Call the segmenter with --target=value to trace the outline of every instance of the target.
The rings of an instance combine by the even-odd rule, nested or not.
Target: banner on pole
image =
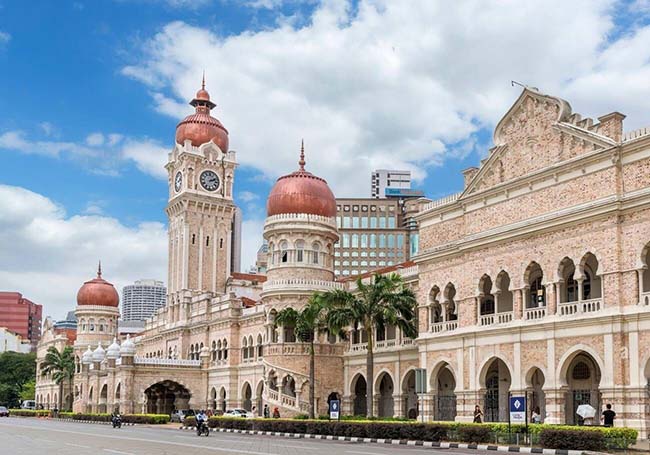
[[[526,396],[511,396],[509,399],[510,423],[526,423],[526,414],[527,410],[526,403]]]

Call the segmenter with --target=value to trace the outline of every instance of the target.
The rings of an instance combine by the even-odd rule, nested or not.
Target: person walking
[[[536,424],[540,424],[541,422],[541,416],[540,409],[538,406],[534,408],[531,415],[531,423]]]
[[[475,407],[474,414],[473,423],[482,423],[483,413],[479,405],[476,405]]]
[[[264,418],[270,418],[270,410],[268,404],[265,404],[263,410],[263,414]]]
[[[606,410],[602,412],[601,420],[603,421],[603,425],[606,427],[613,427],[614,425],[614,421],[616,417],[616,413],[612,410],[612,405],[608,403],[606,406]]]
[[[280,413],[278,407],[275,407],[273,411],[273,418],[277,418],[276,419],[280,418]]]

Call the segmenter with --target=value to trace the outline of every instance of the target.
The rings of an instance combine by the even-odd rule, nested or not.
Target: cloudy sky
[[[266,195],[277,176],[295,169],[300,140],[305,138],[308,168],[328,180],[337,196],[368,196],[371,168],[409,168],[428,197],[437,198],[462,189],[461,169],[478,164],[491,144],[491,130],[520,92],[513,80],[565,98],[584,116],[597,117],[617,109],[627,115],[626,130],[650,125],[650,1],[563,0],[553,1],[409,1],[187,0],[41,1],[21,2],[0,0],[0,253],[0,290],[16,290],[45,306],[45,313],[58,318],[74,307],[77,287],[92,276],[100,258],[107,278],[120,287],[139,278],[166,279],[166,182],[163,168],[178,120],[193,110],[187,103],[200,86],[201,72],[206,71],[207,88],[218,105],[214,113],[230,131],[230,142],[241,164],[236,179],[236,199],[244,211],[243,268],[250,266],[260,242]]]

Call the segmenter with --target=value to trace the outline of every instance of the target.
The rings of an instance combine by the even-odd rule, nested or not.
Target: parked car
[[[0,417],[9,417],[9,411],[6,407],[2,406],[0,406]]]
[[[36,404],[35,400],[26,400],[22,402],[21,407],[23,409],[28,409],[32,410],[36,409]]]
[[[250,412],[244,409],[238,408],[234,409],[228,410],[223,414],[226,417],[235,417],[252,418],[253,414]]]
[[[174,411],[171,415],[171,421],[173,422],[177,422],[182,423],[187,416],[194,416],[195,414],[194,410],[189,409],[187,410],[178,410]]]

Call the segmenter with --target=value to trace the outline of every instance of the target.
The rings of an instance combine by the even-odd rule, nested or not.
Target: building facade
[[[154,280],[137,280],[131,285],[125,286],[122,291],[122,311],[121,320],[125,322],[138,321],[143,321],[151,317],[157,309],[165,305],[167,290],[163,282]]]
[[[13,332],[19,335],[24,339],[29,341],[35,347],[39,340],[41,335],[42,313],[42,305],[35,303],[24,297],[21,293],[15,292],[0,292],[0,327],[4,327]]]
[[[376,170],[371,173],[371,197],[377,199],[383,198],[387,197],[387,189],[396,190],[411,190],[411,175],[410,171],[402,170],[381,170]]]
[[[526,394],[548,423],[576,423],[575,407],[586,402],[597,408],[612,402],[618,417],[615,424],[637,428],[645,438],[650,428],[650,274],[650,134],[646,131],[623,133],[621,113],[600,116],[598,123],[574,113],[566,101],[526,88],[495,129],[494,146],[480,167],[466,170],[464,191],[435,202],[420,201],[413,220],[419,231],[419,249],[410,261],[379,269],[379,273],[398,273],[417,296],[419,335],[412,340],[389,325],[376,333],[374,344],[375,377],[366,378],[366,342],[354,331],[348,340],[318,334],[316,341],[316,381],[317,413],[325,414],[329,399],[341,398],[343,414],[365,414],[367,391],[373,387],[375,415],[418,417],[430,420],[472,421],[474,405],[481,405],[488,421],[507,421],[507,394]],[[265,403],[287,416],[307,412],[309,346],[298,342],[292,327],[277,326],[274,316],[285,307],[301,308],[314,292],[336,289],[356,290],[356,279],[335,279],[336,245],[345,230],[337,224],[337,202],[324,180],[307,171],[303,152],[296,171],[279,178],[268,197],[264,237],[268,244],[268,275],[229,274],[227,238],[232,221],[232,185],[236,160],[216,119],[201,117],[199,125],[212,127],[207,133],[187,119],[179,124],[175,145],[169,156],[169,302],[147,321],[144,332],[133,339],[115,340],[118,298],[100,277],[85,283],[78,296],[79,330],[74,344],[79,366],[73,389],[75,411],[171,412],[175,408],[247,408],[260,413]],[[415,394],[415,369],[426,368],[429,389],[420,401]],[[209,95],[202,89],[192,103],[209,108]],[[38,384],[37,401],[42,402],[44,393]],[[370,271],[360,279],[371,280]]]
[[[9,351],[21,353],[30,353],[33,347],[29,340],[25,340],[19,335],[10,331],[4,327],[0,327],[0,353]]]

